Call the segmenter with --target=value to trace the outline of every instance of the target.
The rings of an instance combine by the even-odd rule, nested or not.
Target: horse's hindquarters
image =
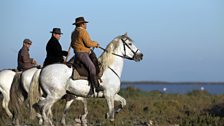
[[[21,81],[23,86],[23,87],[28,94],[29,91],[30,83],[34,74],[38,69],[36,68],[32,68],[30,69],[29,69],[23,72],[22,75]]]
[[[40,82],[42,86],[43,89],[47,95],[52,96],[61,97],[66,93],[66,89],[67,81],[71,76],[72,72],[72,68],[68,68],[66,65],[62,64],[51,64],[53,65],[49,65],[42,69],[40,76]]]
[[[11,84],[16,73],[14,71],[8,70],[4,70],[0,72],[0,87],[4,90],[5,90],[9,91],[11,87]]]

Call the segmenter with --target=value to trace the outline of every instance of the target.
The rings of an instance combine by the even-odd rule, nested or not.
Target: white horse
[[[0,73],[0,92],[2,92],[3,96],[2,106],[5,110],[7,114],[10,118],[12,118],[12,114],[10,110],[9,109],[10,93],[11,86],[14,78],[16,74],[16,73],[20,74],[21,72],[15,72],[14,70],[8,69],[4,69],[6,70],[1,70]],[[21,78],[21,84],[23,84],[22,87],[27,94],[29,91],[30,82],[31,82],[33,76],[37,69],[38,68],[32,68],[30,69],[29,69],[23,72]],[[23,100],[25,100],[24,96],[22,99]]]
[[[3,97],[2,106],[3,108],[6,112],[9,117],[12,118],[13,114],[12,116],[11,110],[10,112],[8,105],[9,107],[10,95],[10,90],[13,79],[16,73],[14,71],[10,70],[4,70],[0,71],[0,92],[2,93]]]
[[[102,65],[103,69],[102,81],[100,84],[104,89],[104,91],[97,93],[99,94],[94,93],[94,97],[105,97],[108,105],[109,111],[106,115],[112,121],[114,121],[114,112],[117,110],[114,110],[114,101],[120,101],[122,109],[126,104],[126,100],[118,94],[120,88],[120,84],[121,80],[120,79],[124,63],[124,59],[128,59],[136,61],[142,60],[143,56],[139,49],[137,49],[132,40],[126,34],[116,37],[107,47],[104,53],[100,56],[99,61]],[[87,97],[90,90],[90,83],[86,80],[74,80],[70,78],[72,74],[73,69],[68,67],[63,64],[54,64],[44,67],[40,74],[40,83],[44,91],[46,92],[47,96],[45,99],[40,100],[39,104],[43,106],[42,109],[42,114],[44,121],[45,125],[53,125],[52,121],[52,117],[48,116],[47,112],[49,112],[54,103],[57,101],[68,92],[69,92],[77,96]]]
[[[43,92],[41,88],[39,88],[39,78],[41,71],[42,70],[37,70],[34,74],[32,80],[30,84],[29,91],[29,99],[30,105],[29,105],[31,113],[31,118],[36,115],[36,114],[33,110],[33,106],[35,105],[34,109],[38,108],[38,110],[36,110],[37,114],[38,119],[39,117],[39,124],[41,125],[43,123],[43,119],[41,114],[38,112],[42,111],[40,110],[43,106],[42,104],[36,103],[40,100],[42,100],[46,98],[42,96],[44,94],[42,94]],[[84,106],[83,110],[83,114],[79,116],[81,118],[76,119],[77,123],[81,123],[83,126],[87,126],[86,125],[87,122],[86,117],[88,113],[87,106],[87,102],[86,98],[82,97],[78,97],[74,95],[70,94],[65,94],[62,98],[66,100],[65,108],[64,106],[64,112],[61,120],[61,124],[65,126],[66,125],[66,121],[65,119],[68,111],[71,105],[74,101],[75,100],[81,101],[82,102]],[[50,107],[47,112],[48,116],[52,118],[53,115],[52,114],[51,107]]]
[[[10,95],[10,91],[12,84],[14,78],[16,74],[21,74],[20,80],[21,82],[22,89],[24,89],[24,93],[28,94],[32,87],[30,87],[30,85],[32,81],[32,79],[35,73],[39,75],[40,69],[39,70],[35,67],[30,69],[29,69],[21,73],[22,72],[16,72],[13,70],[8,69],[2,70],[0,72],[0,92],[2,93],[3,97],[2,106],[5,111],[6,111],[7,115],[11,118],[13,117],[13,115],[9,108]],[[67,111],[71,104],[74,100],[78,100],[82,102],[84,105],[84,113],[81,117],[83,124],[85,121],[84,117],[88,114],[87,107],[87,102],[85,98],[77,97],[73,97],[69,99],[67,97],[66,100],[66,104],[64,110],[64,114],[62,118],[61,122],[64,126],[66,124],[65,119]],[[37,112],[37,116],[39,119],[39,124],[42,124],[43,120],[42,121],[42,116],[38,113]],[[19,98],[23,101],[26,100],[27,96],[23,96]]]

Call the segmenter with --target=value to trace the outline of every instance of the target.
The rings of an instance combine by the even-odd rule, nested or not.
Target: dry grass
[[[220,126],[224,125],[224,118],[223,120],[224,112],[224,95],[211,95],[206,92],[194,91],[188,94],[183,95],[177,94],[163,94],[157,91],[151,92],[144,92],[136,89],[130,88],[124,89],[126,90],[121,90],[120,95],[124,97],[127,101],[127,105],[120,113],[116,114],[114,123],[112,123],[105,118],[105,114],[108,110],[106,102],[104,99],[88,99],[88,111],[89,113],[87,117],[88,121],[88,125],[93,126],[97,125],[108,126],[139,126],[137,125],[145,126],[150,123],[153,123],[153,125],[166,126],[177,124],[181,126]],[[74,121],[83,111],[83,106],[81,102],[77,101],[72,104],[72,105],[66,119],[67,123],[72,126],[76,122]],[[61,100],[53,106],[54,120],[54,124],[59,126],[63,111],[65,101]],[[10,124],[11,124],[11,120],[7,117],[5,112],[3,110],[0,106],[0,125],[4,126]],[[31,124],[34,126],[38,125],[38,120],[29,120],[29,116],[28,109],[23,111],[22,116],[23,114],[24,119],[22,123],[27,124]],[[118,103],[115,104],[118,105]]]

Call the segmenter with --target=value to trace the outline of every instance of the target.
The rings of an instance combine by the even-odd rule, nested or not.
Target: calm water
[[[122,88],[131,87],[137,88],[146,91],[156,91],[154,90],[160,91],[166,93],[174,93],[183,94],[188,93],[194,90],[203,90],[207,91],[211,94],[224,94],[224,85],[220,84],[122,84]]]

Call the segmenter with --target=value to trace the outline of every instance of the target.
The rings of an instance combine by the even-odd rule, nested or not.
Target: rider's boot
[[[90,96],[94,94],[94,87],[92,87],[91,85],[90,90],[88,94]],[[92,84],[91,84],[92,85]]]
[[[104,88],[100,85],[98,80],[96,76],[94,77],[93,78],[94,86],[96,90],[97,93],[104,90]]]
[[[89,78],[90,89],[88,95],[89,96],[93,95],[94,93],[94,86],[93,82],[91,78]]]

